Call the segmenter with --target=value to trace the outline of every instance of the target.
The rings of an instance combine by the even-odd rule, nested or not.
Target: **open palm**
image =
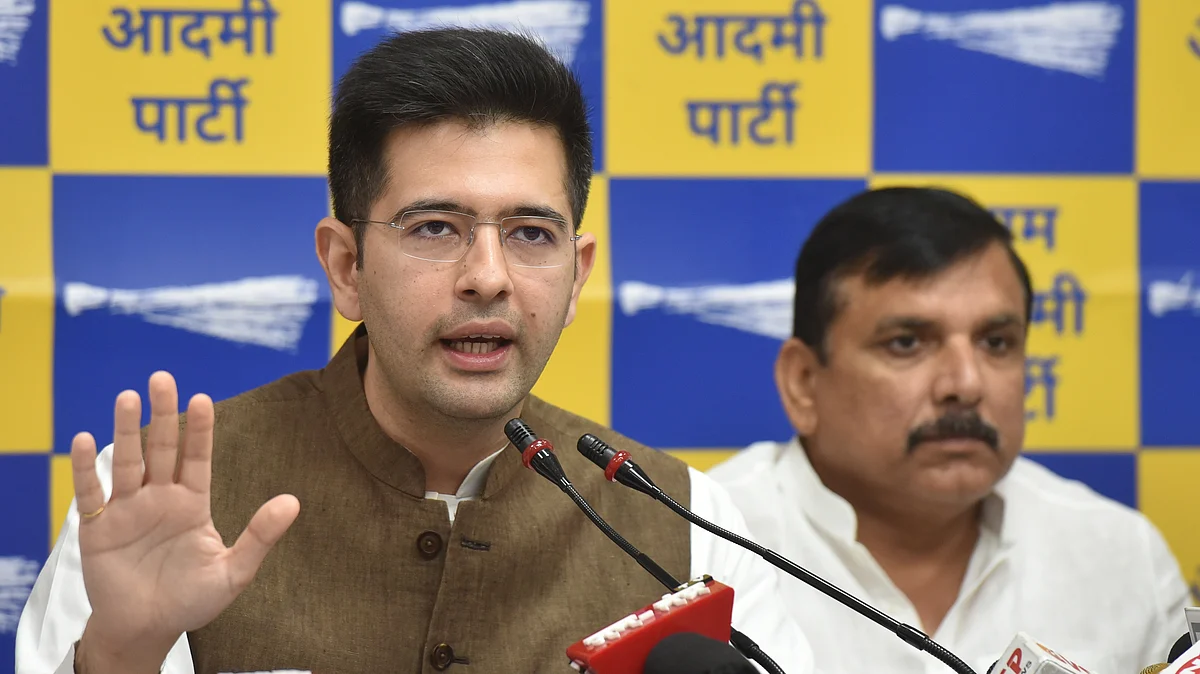
[[[79,538],[83,576],[92,611],[85,638],[109,653],[154,646],[164,654],[182,633],[202,627],[218,616],[252,580],[265,557],[298,515],[299,503],[293,496],[281,494],[262,506],[232,547],[226,547],[211,518],[210,491],[214,414],[212,400],[203,394],[191,398],[181,444],[175,379],[163,371],[150,377],[151,420],[143,459],[140,429],[141,402],[136,392],[124,391],[115,400],[112,492],[107,504],[96,470],[96,442],[85,432],[74,437],[71,453],[76,497],[80,515]]]

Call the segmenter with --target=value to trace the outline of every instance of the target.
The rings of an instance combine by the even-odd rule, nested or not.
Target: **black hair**
[[[827,360],[825,337],[840,308],[836,285],[846,277],[861,274],[869,285],[878,285],[897,278],[914,280],[928,278],[996,243],[1003,245],[1025,290],[1026,323],[1030,318],[1033,294],[1028,269],[1012,246],[1012,233],[992,213],[968,196],[942,188],[905,186],[862,191],[829,211],[818,223],[800,251],[795,267],[795,291],[793,311],[793,335],[814,350],[822,364]]]
[[[385,189],[389,171],[383,154],[387,136],[401,126],[432,124],[451,119],[479,129],[500,122],[522,122],[555,128],[563,144],[567,169],[566,188],[576,231],[583,217],[593,171],[593,151],[586,104],[578,81],[566,66],[532,37],[505,31],[469,28],[445,28],[395,33],[359,56],[337,84],[330,121],[328,176],[334,217],[345,223],[368,218],[369,210]],[[354,228],[361,252],[362,229]]]

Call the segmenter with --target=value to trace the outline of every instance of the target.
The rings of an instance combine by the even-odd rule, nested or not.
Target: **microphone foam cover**
[[[1192,645],[1190,632],[1182,635],[1174,644],[1171,648],[1167,659],[1168,663],[1173,662],[1183,655]]]
[[[643,674],[758,674],[758,671],[752,664],[730,645],[693,632],[680,632],[664,638],[650,651],[643,668]]]

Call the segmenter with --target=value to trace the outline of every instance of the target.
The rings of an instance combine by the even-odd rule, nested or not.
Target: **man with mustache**
[[[986,671],[1017,632],[1022,630],[1094,672],[1132,672],[1163,659],[1183,629],[1187,589],[1176,562],[1159,532],[1143,515],[1021,457],[1025,419],[1025,361],[1032,292],[1028,271],[1012,247],[1010,232],[980,205],[962,195],[939,189],[902,187],[866,191],[837,206],[820,221],[800,251],[795,272],[794,331],[779,352],[774,373],[781,402],[797,435],[790,443],[756,442],[709,473],[730,490],[759,541],[898,620],[921,629],[981,673]],[[946,672],[944,665],[793,578],[783,579],[784,592],[826,672]]]

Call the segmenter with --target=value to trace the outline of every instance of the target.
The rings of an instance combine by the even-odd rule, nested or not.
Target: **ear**
[[[564,328],[572,323],[576,315],[577,305],[582,289],[594,266],[597,252],[597,242],[593,233],[584,233],[576,243],[576,271],[568,311],[564,323]]]
[[[319,222],[315,231],[315,239],[317,256],[326,274],[331,290],[334,305],[340,314],[349,321],[362,321],[362,315],[359,302],[359,271],[356,266],[357,246],[352,228],[331,217],[326,217]]]
[[[815,387],[820,365],[815,352],[801,340],[791,336],[782,346],[775,363],[775,377],[777,389],[784,409],[793,427],[798,434],[804,436],[812,435],[817,428],[818,416],[815,401]]]

